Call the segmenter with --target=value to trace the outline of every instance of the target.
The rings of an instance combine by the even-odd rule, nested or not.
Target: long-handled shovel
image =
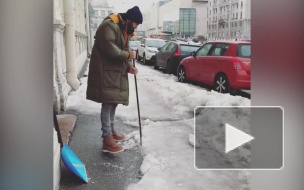
[[[140,144],[142,147],[142,133],[141,124],[140,113],[139,102],[138,95],[137,80],[136,75],[134,75],[135,83],[136,93],[137,101],[138,115],[139,124],[140,132]],[[133,59],[133,65],[135,68],[135,59]]]
[[[53,110],[53,117],[55,128],[57,132],[58,140],[60,144],[61,148],[61,158],[64,164],[67,168],[69,170],[75,174],[77,176],[87,183],[88,183],[88,181],[85,166],[76,155],[69,147],[68,145],[64,144],[63,143],[59,127],[56,115],[55,110]]]

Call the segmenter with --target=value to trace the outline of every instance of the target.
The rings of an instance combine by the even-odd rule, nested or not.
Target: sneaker
[[[114,131],[112,131],[112,135],[114,140],[117,141],[122,141],[126,140],[125,136],[121,134],[119,134]]]
[[[123,147],[120,146],[116,144],[115,140],[114,140],[112,135],[108,136],[103,138],[103,152],[116,153],[124,151]]]

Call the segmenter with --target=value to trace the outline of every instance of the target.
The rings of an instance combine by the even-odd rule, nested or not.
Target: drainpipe
[[[75,91],[79,88],[80,84],[80,82],[77,77],[77,64],[76,59],[75,44],[76,40],[75,35],[75,26],[74,5],[74,0],[64,0],[65,22],[65,27],[66,25],[65,32],[65,42],[66,42],[65,46],[66,54],[67,82]]]
[[[90,28],[90,20],[88,8],[89,4],[89,1],[87,0],[85,0],[85,9],[86,21],[85,26],[86,24],[87,41],[87,54],[89,58],[90,56],[91,52],[90,43],[91,45],[90,31],[89,26]]]

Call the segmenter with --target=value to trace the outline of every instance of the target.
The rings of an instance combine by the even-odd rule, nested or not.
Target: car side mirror
[[[160,47],[156,49],[159,50],[157,51],[161,52],[161,47]]]
[[[191,56],[195,57],[195,52],[191,52],[190,55]]]

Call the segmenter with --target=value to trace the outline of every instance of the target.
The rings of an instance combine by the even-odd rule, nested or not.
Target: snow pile
[[[193,112],[194,108],[198,106],[250,106],[250,100],[239,96],[232,96],[228,94],[221,94],[214,91],[208,91],[200,87],[194,86],[190,84],[186,84],[177,82],[177,77],[173,75],[165,75],[159,72],[160,71],[149,70],[143,67],[139,67],[138,80],[139,84],[148,83],[149,85],[142,84],[140,88],[144,88],[143,91],[147,91],[153,95],[153,97],[157,97],[162,100],[162,103],[167,105],[173,110],[175,114],[179,115],[183,115],[187,112]]]
[[[143,175],[145,174],[150,170],[151,166],[155,166],[159,164],[159,161],[151,155],[146,155],[148,156],[145,156],[142,164],[140,168],[140,174]]]
[[[251,161],[250,156],[250,145],[247,144],[243,146],[238,147],[238,149],[232,151],[225,155],[225,124],[227,123],[238,128],[246,133],[250,133],[250,108],[223,108],[219,109],[209,108],[200,108],[195,111],[200,112],[196,117],[196,142],[198,142],[200,147],[201,143],[206,143],[213,148],[222,154],[224,158],[228,161],[235,167],[244,167],[249,166]]]
[[[195,144],[194,142],[194,138],[195,139],[193,134],[189,134],[189,141],[190,145],[197,147],[197,148],[201,146],[200,145],[197,137]]]
[[[69,110],[75,110],[83,114],[100,114],[101,110],[101,104],[91,101],[86,99],[87,79],[89,78],[85,77],[80,79],[81,85],[77,91],[74,91],[69,94],[66,105],[66,109]]]
[[[133,149],[138,147],[140,143],[140,136],[139,131],[133,131],[133,132],[127,135],[126,136],[126,140],[122,142],[119,142],[119,143],[125,150],[129,149]]]

